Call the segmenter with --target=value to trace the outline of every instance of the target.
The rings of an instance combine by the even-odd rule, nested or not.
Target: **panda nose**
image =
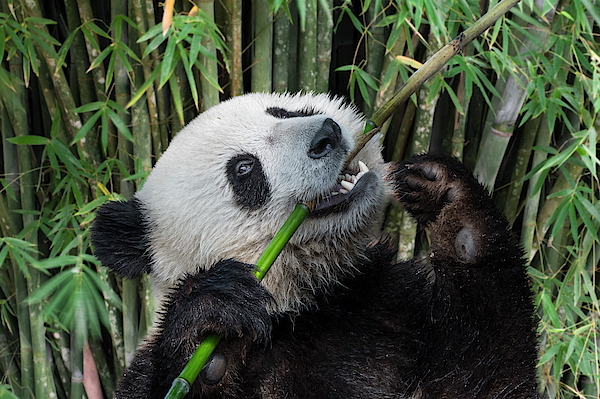
[[[310,158],[317,159],[324,157],[332,151],[340,146],[342,138],[341,130],[338,124],[330,118],[327,118],[321,127],[316,133],[312,140],[308,151],[308,155]]]

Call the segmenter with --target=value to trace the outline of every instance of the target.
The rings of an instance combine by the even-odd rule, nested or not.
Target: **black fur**
[[[240,154],[230,159],[227,164],[226,173],[229,182],[234,192],[236,203],[240,206],[250,210],[254,210],[258,209],[270,199],[270,185],[263,171],[260,160],[249,154]]]
[[[152,258],[149,252],[149,243],[147,235],[148,227],[144,217],[144,211],[138,199],[134,198],[126,202],[109,202],[98,209],[92,229],[92,242],[95,248],[94,253],[101,263],[115,273],[128,278],[134,278],[151,271]]]
[[[116,398],[164,398],[174,380],[181,371],[198,345],[207,334],[215,333],[224,338],[225,345],[220,345],[217,354],[224,357],[228,369],[221,383],[229,381],[229,386],[217,386],[215,381],[207,380],[206,370],[186,398],[201,397],[201,393],[218,392],[226,396],[235,394],[234,385],[236,370],[240,368],[247,348],[251,348],[253,343],[262,349],[271,335],[272,323],[266,308],[273,300],[270,294],[258,282],[252,271],[254,266],[230,260],[225,260],[216,264],[210,270],[186,277],[171,293],[167,310],[160,315],[159,328],[162,332],[151,338],[137,353],[131,365],[119,382]]]
[[[285,119],[297,117],[306,117],[318,114],[315,110],[311,109],[306,109],[298,111],[290,111],[277,107],[271,107],[266,110],[267,113],[279,119]]]
[[[429,259],[393,263],[393,250],[384,242],[375,243],[365,250],[359,274],[319,300],[319,306],[294,318],[267,319],[265,307],[271,299],[245,265],[231,261],[220,262],[209,271],[187,277],[173,293],[162,316],[161,331],[137,353],[132,365],[119,384],[116,398],[161,398],[206,333],[215,332],[225,336],[215,352],[225,357],[227,369],[219,384],[198,379],[187,397],[268,398],[532,398],[538,397],[536,378],[537,341],[530,289],[517,240],[510,234],[507,223],[494,207],[486,191],[458,161],[444,157],[421,155],[395,167],[394,175],[398,199],[430,231],[431,253]],[[467,237],[457,237],[462,228],[468,228]],[[463,254],[461,244],[469,245]]]

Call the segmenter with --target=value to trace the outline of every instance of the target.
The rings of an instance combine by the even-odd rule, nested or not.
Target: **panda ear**
[[[127,278],[134,278],[151,271],[151,265],[152,259],[149,250],[148,230],[141,202],[135,198],[126,202],[111,202],[104,205],[97,210],[96,217],[92,229],[92,243],[95,247],[94,254],[101,261],[102,265],[107,267],[113,272]]]

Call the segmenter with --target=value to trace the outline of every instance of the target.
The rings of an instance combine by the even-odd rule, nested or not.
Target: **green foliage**
[[[241,0],[214,2],[214,18],[204,9],[191,11],[191,4],[182,1],[165,36],[156,20],[162,9],[153,0],[128,0],[130,14],[106,15],[110,2],[47,0],[42,13],[39,0],[0,2],[0,127],[3,155],[0,165],[0,366],[0,397],[81,397],[83,387],[70,378],[83,368],[84,346],[101,349],[92,352],[102,387],[108,398],[131,352],[150,326],[153,312],[147,280],[127,282],[108,274],[91,255],[90,228],[97,208],[108,201],[124,199],[142,185],[150,167],[180,128],[206,106],[205,89],[217,90],[223,100],[243,86],[251,87],[243,71],[256,65],[251,49],[256,37],[248,37],[232,9],[241,10]],[[511,221],[527,252],[540,320],[540,373],[544,397],[598,397],[600,382],[597,269],[599,262],[600,198],[598,132],[600,128],[600,12],[592,0],[524,0],[450,61],[384,127],[387,160],[395,160],[430,146],[460,156],[492,191],[499,205],[516,204]],[[348,96],[369,115],[383,105],[434,52],[469,27],[496,3],[471,0],[440,0],[333,2],[325,0],[267,1],[275,24],[290,20],[286,29],[273,31],[272,52],[283,51],[286,64],[278,65],[277,90],[297,90],[305,72],[319,71],[315,63],[326,63],[320,81],[328,81],[331,92]],[[413,242],[416,228],[400,209],[391,209],[385,223],[404,254],[427,245]],[[319,45],[330,51],[300,55],[300,38],[334,21],[333,43],[319,36]],[[33,366],[46,358],[52,374]],[[48,348],[38,340],[43,326]],[[350,36],[355,50],[347,57]],[[525,136],[537,145],[525,148]],[[63,356],[62,348],[71,350],[72,357]]]

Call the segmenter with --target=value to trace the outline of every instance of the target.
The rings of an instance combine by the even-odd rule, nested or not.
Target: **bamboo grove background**
[[[89,230],[96,208],[107,201],[131,197],[179,129],[199,112],[225,99],[249,91],[317,91],[349,96],[367,115],[382,105],[419,65],[494,5],[493,0],[415,0],[399,1],[283,0],[177,2],[172,25],[164,38],[160,24],[164,6],[153,0],[1,0],[0,8],[0,129],[2,136],[0,166],[0,398],[111,398],[114,385],[152,321],[152,299],[147,279],[123,280],[107,273],[91,254]],[[599,397],[600,375],[598,277],[600,212],[598,131],[600,127],[600,6],[595,0],[524,0],[425,84],[385,125],[385,159],[397,160],[428,149],[452,154],[464,161],[490,189],[499,207],[505,211],[525,249],[540,321],[540,380],[545,397]],[[426,235],[396,207],[389,207],[384,229],[398,241],[400,258],[422,255],[427,245]]]

